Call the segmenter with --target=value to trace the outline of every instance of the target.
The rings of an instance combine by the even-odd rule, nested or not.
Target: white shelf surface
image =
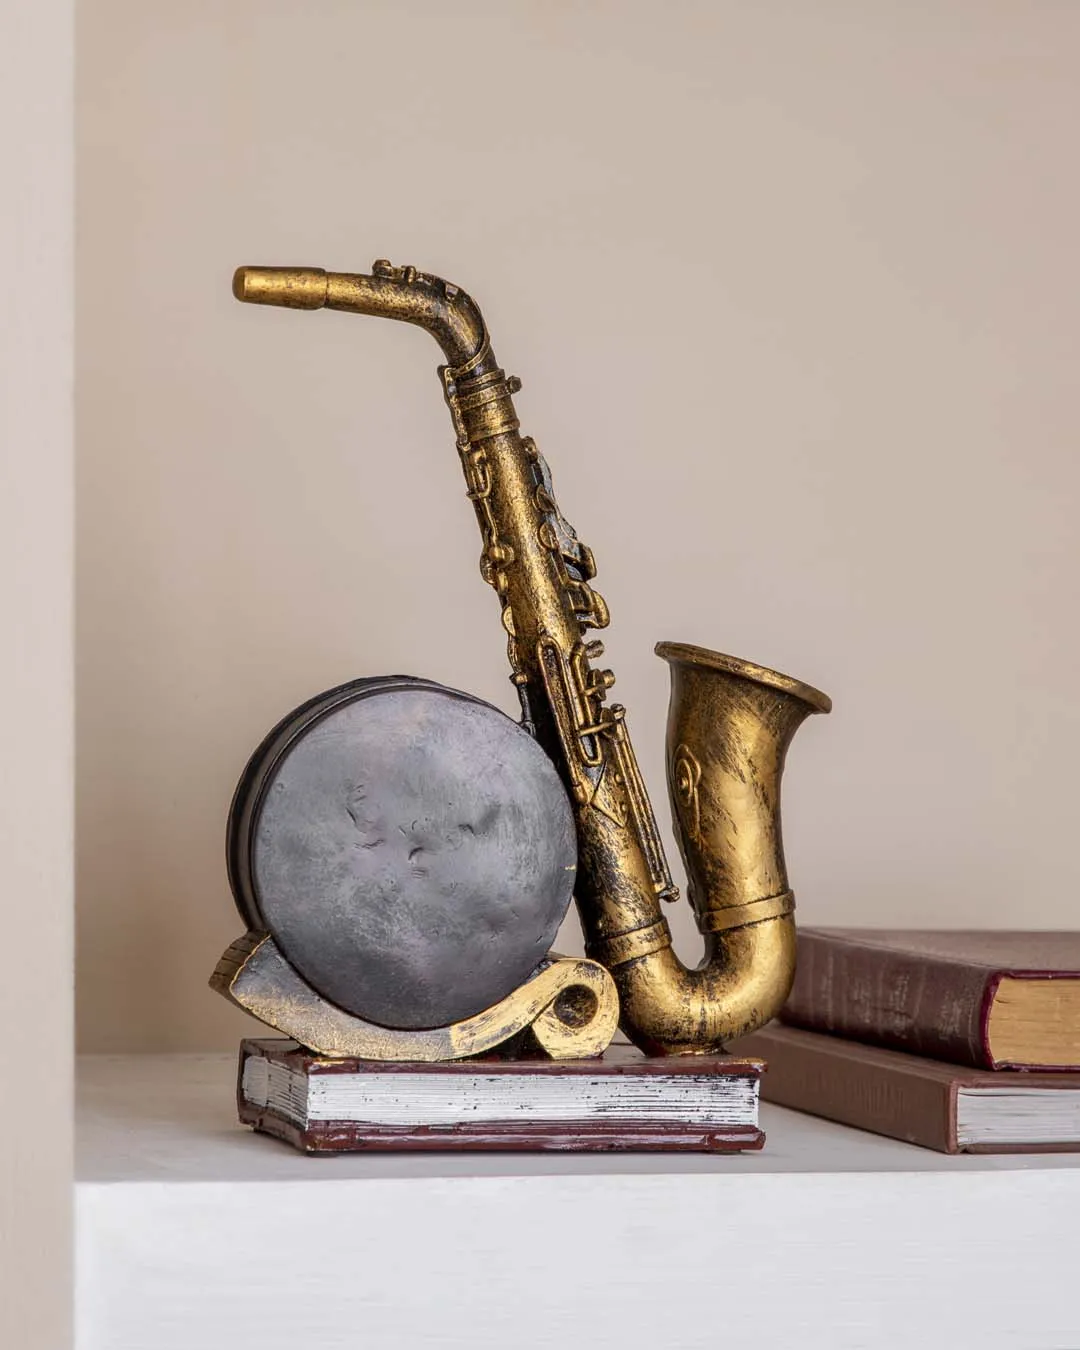
[[[582,1345],[592,1350],[789,1350],[887,1350],[891,1347],[1068,1350],[1080,1348],[1075,1281],[1080,1248],[1080,1154],[949,1157],[767,1105],[761,1111],[768,1139],[764,1153],[715,1158],[692,1155],[365,1155],[309,1158],[236,1122],[234,1056],[86,1056],[79,1067],[77,1131],[77,1350],[383,1350],[525,1350]]]

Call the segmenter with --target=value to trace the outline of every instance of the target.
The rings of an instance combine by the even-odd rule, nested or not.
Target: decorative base
[[[385,1061],[434,1062],[455,1060],[487,1053],[525,1034],[533,1051],[559,1059],[597,1057],[608,1047],[617,1027],[620,1002],[613,982],[605,967],[591,960],[550,955],[548,964],[503,1000],[471,1018],[447,1026],[423,1030],[401,1030],[380,1026],[341,1010],[318,993],[286,959],[270,935],[252,930],[228,947],[210,979],[210,986],[248,1013],[324,1057]]]
[[[475,1060],[463,1063],[389,1063],[319,1058],[287,1040],[253,1039],[241,1042],[238,1096],[240,1121],[309,1153],[375,1151],[679,1151],[713,1153],[760,1149],[765,1139],[756,1122],[761,1061],[720,1055],[650,1060],[631,1047],[611,1047],[599,1060]]]

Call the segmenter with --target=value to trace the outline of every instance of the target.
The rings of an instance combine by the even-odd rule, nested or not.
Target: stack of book
[[[761,1091],[762,1099],[948,1153],[1080,1150],[1080,933],[907,931],[822,929],[800,931],[796,982],[779,1021],[731,1047],[736,1053],[761,1057],[769,1063]]]

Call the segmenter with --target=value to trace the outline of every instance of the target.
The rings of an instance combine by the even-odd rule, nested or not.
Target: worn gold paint
[[[542,1049],[553,1058],[586,1058],[601,1054],[608,1046],[618,1024],[618,995],[609,973],[597,963],[586,959],[559,957],[496,1005],[464,1021],[432,1030],[396,1030],[365,1021],[329,1003],[296,972],[267,933],[250,932],[226,949],[210,981],[211,987],[254,1016],[317,1053],[330,1057],[391,1061],[439,1062],[461,1059],[491,1051],[529,1028]]]
[[[673,670],[667,764],[678,839],[687,869],[691,902],[708,947],[703,965],[690,971],[676,958],[659,902],[677,897],[620,705],[605,702],[615,676],[594,666],[604,649],[588,632],[608,625],[608,608],[592,584],[595,561],[558,509],[546,464],[532,439],[521,435],[512,396],[521,384],[498,368],[479,309],[463,291],[434,276],[379,260],[368,277],[304,268],[239,268],[233,292],[242,301],[303,309],[332,308],[410,322],[431,332],[447,357],[440,374],[482,540],[481,573],[499,595],[512,675],[522,702],[523,721],[560,767],[575,809],[580,847],[576,895],[590,956],[608,966],[618,987],[623,1028],[650,1053],[704,1053],[769,1021],[787,996],[794,970],[795,930],[780,837],[779,784],[787,745],[804,717],[831,707],[827,696],[784,675],[704,649],[663,643],[657,649]]]

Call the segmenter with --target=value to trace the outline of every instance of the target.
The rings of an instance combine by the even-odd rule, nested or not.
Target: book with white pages
[[[447,1063],[391,1063],[338,1059],[315,1055],[284,1039],[249,1039],[241,1045],[238,1094],[241,1121],[307,1152],[443,1149],[593,1151],[679,1151],[726,1152],[760,1148],[765,1140],[757,1122],[761,1063],[754,1058],[719,1055],[656,1059],[628,1046],[613,1046],[599,1059],[570,1060],[488,1058]]]
[[[974,1069],[775,1022],[735,1043],[734,1050],[768,1060],[762,1093],[764,1100],[947,1153],[1080,1151],[1080,1071],[1046,1072]]]

